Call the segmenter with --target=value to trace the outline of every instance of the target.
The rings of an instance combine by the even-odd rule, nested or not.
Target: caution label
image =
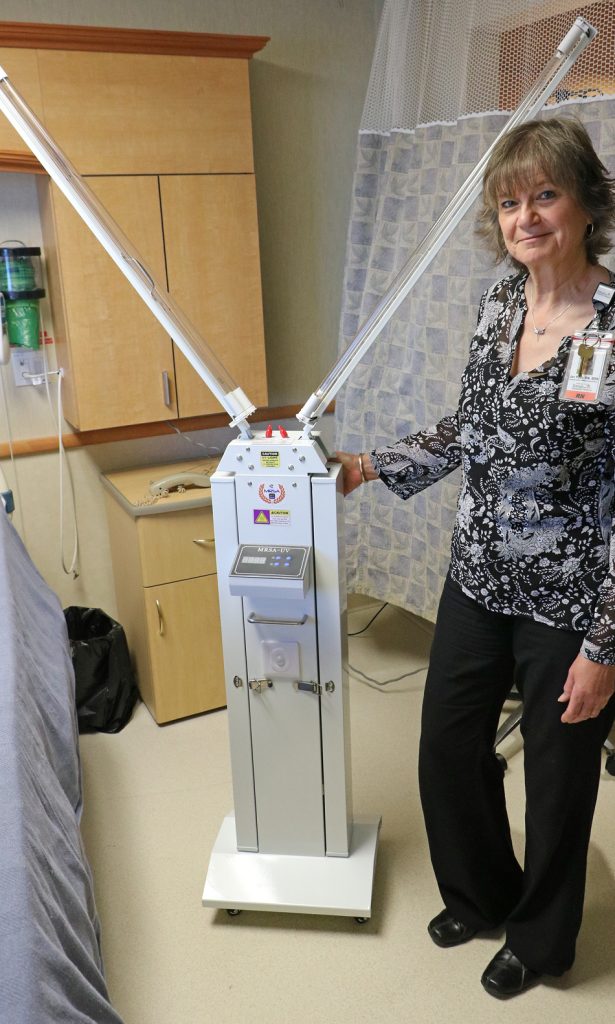
[[[286,510],[280,510],[272,509],[270,512],[270,521],[271,525],[280,526],[286,526],[290,525],[291,519],[290,511]]]
[[[279,468],[281,464],[280,455],[280,451],[261,451],[260,456],[260,464],[262,468]]]
[[[254,524],[259,525],[269,525],[271,512],[267,509],[253,509],[253,520]]]

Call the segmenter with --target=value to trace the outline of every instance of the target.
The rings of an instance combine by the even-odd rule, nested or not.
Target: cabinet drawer
[[[215,573],[216,567],[212,509],[209,505],[194,509],[140,517],[137,521],[143,585],[147,587]]]

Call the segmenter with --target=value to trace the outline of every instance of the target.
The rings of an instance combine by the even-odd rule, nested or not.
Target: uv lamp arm
[[[597,34],[597,30],[583,18],[578,18],[560,43],[541,75],[467,179],[402,269],[343,355],[319,387],[311,396],[296,417],[305,425],[304,436],[309,435],[311,429],[381,332],[397,308],[428,267],[452,232],[479,194],[486,165],[493,149],[501,138],[519,124],[534,117],[586,47]]]
[[[166,289],[156,282],[155,278],[133,246],[107,212],[96,196],[49,135],[25,101],[11,84],[5,71],[0,66],[0,109],[125,276],[231,418],[231,426],[237,426],[243,436],[253,437],[245,419],[256,409],[236,383]]]

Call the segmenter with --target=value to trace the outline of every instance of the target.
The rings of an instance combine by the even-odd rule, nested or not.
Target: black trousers
[[[541,973],[560,975],[572,965],[583,906],[587,853],[601,767],[601,748],[615,717],[615,697],[596,719],[565,725],[560,720],[566,706],[556,702],[583,639],[580,633],[547,627],[530,619],[489,612],[468,597],[449,579],[445,584],[438,615],[423,705],[419,766],[419,782],[432,862],[444,904],[453,915],[470,927],[485,929],[506,923],[506,943],[525,965]],[[501,709],[514,681],[522,696],[526,802],[526,843],[524,868],[519,865],[513,850],[505,802],[503,774],[492,749]]]

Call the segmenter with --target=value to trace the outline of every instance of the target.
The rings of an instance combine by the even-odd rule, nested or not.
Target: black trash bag
[[[139,695],[131,663],[125,634],[122,626],[99,609],[72,606],[64,609],[76,682],[76,701],[79,733],[97,731],[113,733],[120,731],[128,722]]]

